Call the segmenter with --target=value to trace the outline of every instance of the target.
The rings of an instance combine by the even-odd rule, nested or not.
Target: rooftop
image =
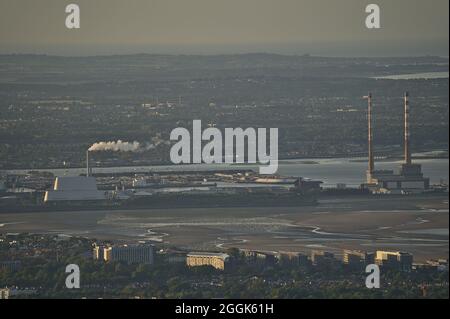
[[[94,177],[73,176],[69,177],[57,177],[55,180],[53,190],[47,191],[44,197],[44,202],[57,201],[89,201],[106,200],[105,193],[97,189],[96,180]]]
[[[218,257],[224,259],[228,258],[230,256],[227,254],[223,253],[205,252],[192,252],[186,255],[189,257]]]
[[[53,190],[58,191],[97,191],[96,179],[94,177],[74,176],[65,176],[63,177],[56,177],[54,184]]]

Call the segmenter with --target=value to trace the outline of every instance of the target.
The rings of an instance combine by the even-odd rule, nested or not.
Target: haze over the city
[[[432,0],[433,5],[426,1],[412,0],[379,0],[375,2],[381,9],[381,29],[367,29],[364,22],[366,18],[365,7],[371,2],[356,0],[330,1],[298,0],[229,0],[225,1],[211,0],[133,0],[129,1],[109,0],[90,1],[86,0],[68,1],[44,0],[39,1],[19,0],[3,0],[0,4],[0,54],[19,53],[32,53],[62,55],[98,55],[148,53],[175,54],[221,54],[259,52],[290,54],[307,54],[327,56],[388,56],[431,55],[448,56],[448,16],[449,4],[447,0]],[[70,30],[65,27],[65,7],[70,3],[79,4],[81,13],[81,29]]]

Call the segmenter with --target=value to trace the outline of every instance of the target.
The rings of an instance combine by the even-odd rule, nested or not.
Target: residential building
[[[202,266],[211,266],[217,269],[221,270],[225,270],[226,265],[229,261],[229,255],[222,253],[200,252],[193,252],[188,254],[186,260],[187,266],[191,267]]]
[[[376,251],[375,263],[385,268],[390,269],[395,269],[403,271],[410,271],[412,268],[413,259],[413,255],[409,253],[405,252],[380,251]]]
[[[138,245],[132,245],[112,246],[104,248],[103,252],[103,256],[104,260],[108,262],[113,261],[121,261],[129,263],[136,263],[153,264],[154,260],[154,248],[152,245],[144,244],[140,244]]]
[[[374,262],[375,257],[373,253],[369,253],[357,250],[344,250],[343,255],[343,263],[351,268],[362,268],[369,264],[373,264]]]

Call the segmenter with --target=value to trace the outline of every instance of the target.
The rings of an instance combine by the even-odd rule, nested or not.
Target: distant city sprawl
[[[411,110],[412,152],[448,149],[448,78],[434,78],[422,73],[448,71],[446,59],[435,57],[409,58],[325,58],[309,56],[287,56],[263,54],[198,56],[143,55],[65,58],[61,57],[22,55],[0,56],[0,86],[2,115],[0,125],[0,169],[78,167],[84,165],[84,151],[97,142],[120,141],[140,144],[143,148],[138,152],[104,152],[95,154],[95,161],[104,166],[127,166],[170,163],[170,148],[175,142],[170,141],[170,133],[176,126],[191,129],[193,119],[201,120],[204,126],[222,129],[229,127],[279,128],[279,158],[366,156],[366,109],[361,100],[362,92],[372,91],[376,99],[373,117],[376,131],[377,157],[402,153],[402,92],[409,91],[413,100]],[[395,80],[396,74],[410,73],[409,79]]]

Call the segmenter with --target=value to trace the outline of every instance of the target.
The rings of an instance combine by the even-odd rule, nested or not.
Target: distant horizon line
[[[286,53],[274,53],[268,52],[257,51],[253,52],[229,53],[150,53],[146,52],[132,53],[122,53],[100,54],[78,54],[72,55],[45,53],[36,53],[22,52],[0,53],[0,57],[11,56],[39,56],[63,58],[83,58],[104,57],[127,56],[171,56],[200,57],[229,56],[245,56],[256,55],[279,56],[283,57],[326,58],[333,58],[340,59],[347,58],[370,59],[379,58],[377,59],[390,58],[435,58],[450,59],[449,55],[428,54],[410,55],[381,55],[377,56],[359,55],[350,55],[346,56],[342,55],[318,55],[306,53],[305,54],[295,53],[290,54]]]

